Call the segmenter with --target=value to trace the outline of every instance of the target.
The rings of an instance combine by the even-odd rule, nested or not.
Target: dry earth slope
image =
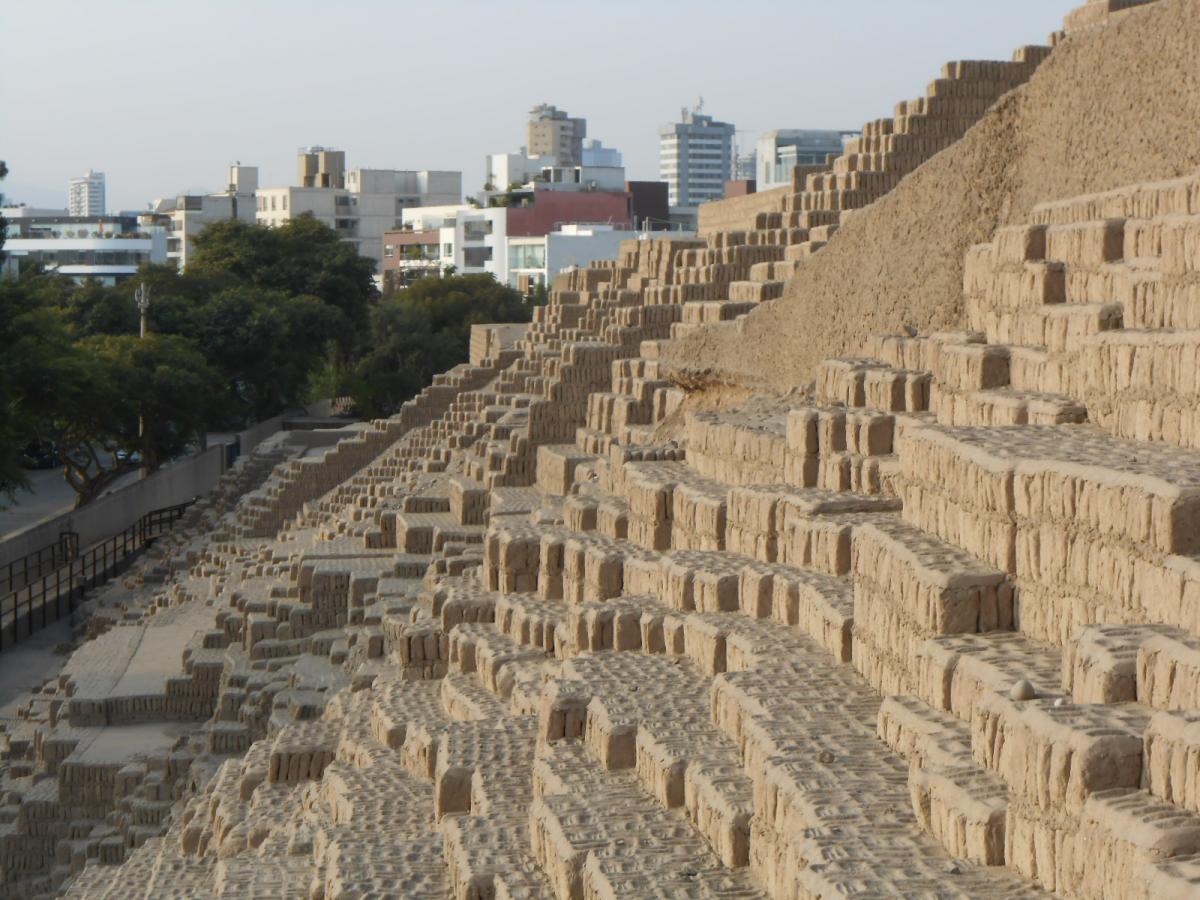
[[[988,240],[997,227],[1027,220],[1035,203],[1111,189],[1125,184],[1182,175],[1200,166],[1200,1],[1166,0],[1130,12],[1108,27],[1071,34],[1027,84],[1006,96],[961,140],[925,164],[872,206],[847,216],[832,242],[797,271],[781,300],[763,304],[744,319],[708,327],[664,346],[664,360],[672,369],[763,389],[783,390],[807,383],[820,359],[856,350],[864,335],[914,326],[922,333],[963,326],[962,281],[964,253],[970,245]]]

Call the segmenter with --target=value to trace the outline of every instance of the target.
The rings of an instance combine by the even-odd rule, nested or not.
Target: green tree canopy
[[[366,326],[370,302],[377,296],[373,279],[375,266],[371,260],[359,255],[353,246],[342,241],[334,230],[308,215],[301,215],[276,228],[230,220],[209,225],[195,240],[195,251],[187,273],[205,276],[226,275],[246,284],[294,295],[312,295],[341,310],[353,325]]]
[[[43,413],[57,403],[60,385],[74,382],[81,377],[68,326],[61,312],[40,305],[35,297],[16,282],[0,280],[0,389],[0,494],[11,500],[15,490],[29,484],[19,463],[23,447],[37,439]]]
[[[136,278],[114,286],[74,283],[71,279],[30,268],[17,280],[0,286],[0,494],[26,483],[18,463],[24,446],[34,442],[53,443],[82,504],[138,465],[128,455],[139,450],[145,465],[155,469],[193,444],[208,430],[232,430],[269,417],[312,397],[353,393],[362,414],[389,414],[428,385],[436,374],[468,359],[472,324],[529,321],[532,305],[488,275],[427,278],[380,302],[372,280],[373,266],[332,230],[307,216],[273,229],[230,220],[210,225],[197,238],[194,260],[182,275],[172,265],[144,265]],[[133,293],[142,284],[151,292],[147,339],[139,338],[140,317]],[[139,438],[139,417],[147,426]]]
[[[124,474],[143,464],[152,471],[197,442],[214,414],[214,406],[220,395],[218,375],[188,340],[176,336],[152,335],[143,340],[131,335],[94,335],[58,349],[59,363],[53,374],[53,398],[36,417],[35,431],[39,439],[53,444],[63,461],[66,479],[77,492],[77,506],[92,500]],[[141,464],[130,455],[136,451],[142,458]]]
[[[470,326],[477,324],[530,321],[533,308],[514,290],[498,283],[489,274],[420,279],[375,306],[371,313],[368,349],[355,368],[352,380],[352,392],[360,412],[367,415],[388,415],[433,381],[433,376],[469,359]]]

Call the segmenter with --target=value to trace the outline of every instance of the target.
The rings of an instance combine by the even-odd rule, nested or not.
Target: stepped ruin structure
[[[1200,140],[1194,127],[1161,137],[1132,116],[1200,118],[1200,5],[1194,0],[1091,0],[1043,47],[1019,48],[1011,61],[948,63],[923,96],[868,125],[846,154],[781,191],[706,206],[700,239],[628,241],[619,258],[562,276],[528,329],[478,327],[469,364],[447,373],[396,417],[361,427],[334,448],[311,452],[281,437],[258,452],[147,556],[138,577],[91,602],[86,641],[8,728],[0,800],[3,895],[84,898],[454,898],[460,900],[667,898],[997,897],[1186,898],[1200,897]],[[1036,132],[1038,115],[1070,133],[1062,108],[1109,114],[1110,146],[1062,139],[1072,165],[1055,175],[1056,143],[1001,145],[991,179],[955,175],[982,136]],[[810,287],[835,282],[876,302],[866,329],[853,303]],[[910,231],[940,206],[954,240]],[[787,319],[776,344],[745,339]],[[921,239],[930,249],[920,260],[893,258]],[[1145,89],[1164,109],[1129,101]]]

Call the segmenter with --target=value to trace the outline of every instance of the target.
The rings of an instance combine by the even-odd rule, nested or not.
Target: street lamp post
[[[143,283],[140,282],[135,292],[135,299],[140,315],[140,338],[144,339],[147,335],[148,327],[148,322],[147,317],[150,304],[150,289]]]
[[[150,305],[150,290],[143,281],[138,286],[135,292],[135,301],[140,314],[140,339],[144,340],[148,333],[148,312]],[[144,415],[139,414],[139,423],[138,434],[139,451],[141,455],[140,466],[141,476],[145,477],[146,452],[144,434],[145,436],[145,420]]]

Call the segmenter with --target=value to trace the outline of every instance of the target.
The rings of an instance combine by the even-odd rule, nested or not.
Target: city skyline
[[[716,4],[664,1],[631,15],[624,0],[584,18],[574,6],[517,2],[501,21],[480,20],[466,36],[406,38],[412,6],[360,2],[343,7],[344,53],[328,53],[329,32],[313,28],[307,2],[256,4],[252,11],[218,0],[201,8],[114,0],[88,29],[57,31],[52,27],[71,4],[51,2],[5,11],[9,34],[23,37],[5,53],[9,71],[31,71],[46,64],[45,43],[31,37],[54,32],[56,76],[30,91],[28,82],[0,81],[0,102],[9,123],[37,123],[38,128],[9,128],[0,154],[11,170],[1,189],[10,202],[65,206],[67,181],[90,168],[107,173],[108,210],[139,209],[155,197],[224,189],[223,174],[232,162],[259,166],[262,186],[292,185],[296,147],[316,143],[343,149],[350,167],[461,170],[468,195],[482,186],[486,154],[514,151],[524,143],[528,110],[544,101],[588,120],[588,134],[623,152],[629,179],[658,179],[658,129],[703,95],[706,113],[737,125],[739,148],[748,153],[758,133],[778,128],[856,129],[869,119],[890,115],[897,96],[919,96],[946,60],[969,57],[1007,59],[1015,45],[1044,42],[1075,0],[1020,0],[965,9],[955,0],[916,0],[901,7],[881,0],[857,6],[888,25],[870,28],[825,4],[748,2],[732,22]],[[466,22],[486,7],[465,1],[442,6],[444,18]],[[98,78],[103,89],[93,105],[79,87]],[[784,41],[770,24],[784,18],[798,24]],[[180,35],[188,35],[180,53],[164,52]],[[71,116],[48,116],[48,110],[70,108]]]

